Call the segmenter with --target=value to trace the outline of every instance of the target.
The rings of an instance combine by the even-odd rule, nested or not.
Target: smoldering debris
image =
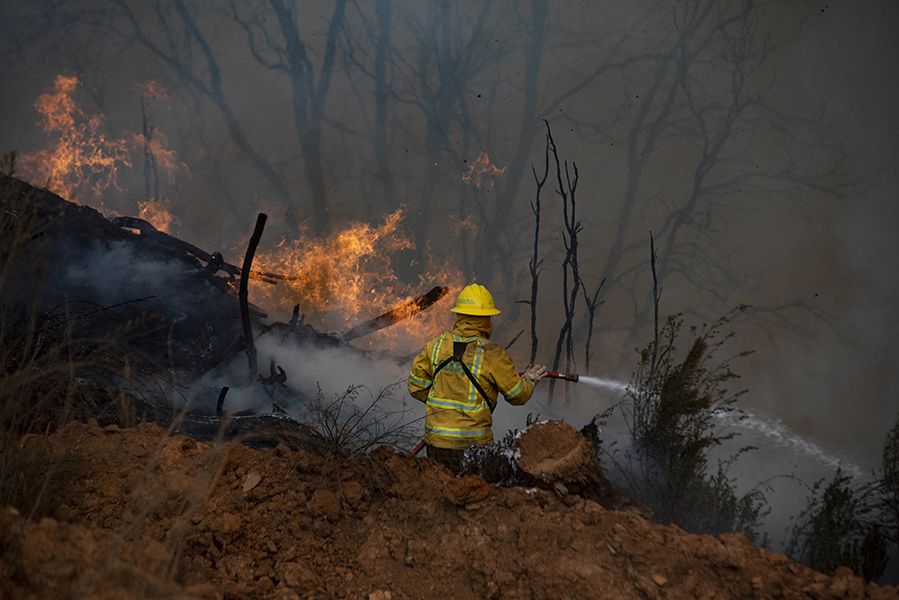
[[[253,431],[255,443],[287,438],[293,448],[313,441],[315,431],[298,423],[308,411],[333,398],[348,399],[344,409],[353,411],[377,398],[379,427],[399,427],[419,417],[401,394],[391,393],[405,376],[400,365],[385,359],[376,360],[345,342],[338,333],[321,332],[298,317],[298,307],[289,323],[269,322],[265,313],[250,304],[249,326],[257,337],[260,376],[248,378],[240,309],[235,282],[239,269],[227,264],[217,252],[209,253],[159,231],[138,219],[120,217],[110,220],[91,208],[74,205],[51,193],[5,176],[0,179],[0,196],[18,204],[16,214],[35,230],[23,240],[13,240],[11,230],[3,229],[5,245],[24,243],[31,260],[11,267],[11,276],[25,281],[8,300],[22,327],[34,321],[26,317],[37,312],[43,335],[110,341],[109,353],[122,368],[120,373],[105,372],[101,382],[94,373],[84,373],[76,379],[96,387],[118,389],[135,403],[134,419],[154,421],[197,437],[246,436]],[[428,307],[447,292],[439,286],[419,298],[349,331],[362,336]],[[8,338],[27,333],[14,327],[3,332]],[[276,281],[256,275],[259,285],[273,285]]]
[[[140,355],[139,363],[147,372],[166,370],[189,372],[211,368],[241,347],[238,301],[230,287],[234,275],[221,270],[211,255],[149,227],[137,231],[114,223],[92,208],[75,205],[49,192],[28,185],[11,177],[1,176],[0,193],[17,215],[16,228],[3,230],[4,245],[18,244],[22,260],[8,265],[7,276],[17,284],[5,292],[6,309],[13,323],[26,323],[37,314],[51,335],[90,339],[116,340],[125,356]],[[261,320],[266,316],[260,309],[253,309],[254,319]],[[5,335],[16,334],[15,327]]]

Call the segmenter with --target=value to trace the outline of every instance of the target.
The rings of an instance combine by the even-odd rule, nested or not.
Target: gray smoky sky
[[[159,193],[179,219],[178,236],[236,260],[259,210],[271,215],[262,251],[282,240],[323,236],[353,222],[376,222],[403,206],[402,227],[416,247],[391,256],[399,279],[423,291],[442,276],[421,277],[429,265],[451,264],[467,279],[487,283],[506,312],[496,321],[496,338],[504,343],[529,324],[527,307],[514,301],[529,297],[535,184],[531,165],[542,175],[547,119],[563,161],[576,162],[581,276],[591,295],[603,277],[592,342],[591,374],[627,380],[652,327],[649,231],[657,237],[663,314],[684,312],[688,323],[701,325],[743,302],[755,307],[737,321],[731,351],[756,350],[753,356],[737,363],[748,409],[779,418],[801,434],[869,469],[877,466],[883,438],[899,411],[897,356],[899,268],[897,35],[899,5],[892,1],[766,2],[743,0],[461,2],[393,0],[319,2],[154,0],[18,2],[0,0],[0,120],[0,149],[27,155],[47,146],[52,138],[39,129],[34,104],[61,73],[80,77],[74,97],[87,115],[103,115],[102,132],[123,138],[142,132],[145,119],[186,168],[160,180]],[[551,362],[562,315],[563,210],[553,171],[542,195],[538,362]],[[146,195],[148,176],[141,147],[134,147],[131,166],[99,200],[76,190],[75,199],[131,215]],[[573,368],[586,369],[587,311],[578,299]],[[501,171],[464,181],[484,152]],[[166,91],[166,100],[147,96],[142,110],[140,86],[152,80]],[[530,352],[527,331],[511,350],[523,367]],[[284,318],[290,305],[271,311]]]

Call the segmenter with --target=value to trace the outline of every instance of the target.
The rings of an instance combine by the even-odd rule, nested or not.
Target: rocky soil
[[[742,535],[695,536],[674,527],[654,525],[635,513],[608,511],[592,500],[564,492],[493,487],[474,474],[458,479],[434,463],[381,450],[365,458],[328,459],[283,447],[256,451],[238,444],[205,444],[147,424],[131,429],[72,423],[50,436],[27,436],[18,445],[19,455],[5,457],[16,507],[0,508],[0,598],[367,598],[373,600],[417,598],[899,598],[899,590],[868,585],[845,570],[831,578],[796,564],[781,554],[752,547]]]

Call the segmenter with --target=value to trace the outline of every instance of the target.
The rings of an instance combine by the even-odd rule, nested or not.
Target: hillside
[[[654,525],[636,514],[606,510],[593,501],[539,490],[491,487],[476,475],[458,479],[430,461],[398,455],[385,447],[366,457],[331,460],[283,447],[257,451],[235,443],[209,444],[181,436],[169,437],[162,428],[147,423],[134,428],[71,423],[49,436],[26,435],[9,459],[20,507],[41,499],[31,520],[9,506],[0,515],[1,596],[7,598],[393,598],[754,598],[898,598],[899,590],[866,584],[845,570],[831,578],[790,561],[785,555],[756,548],[741,535],[701,536],[688,534],[676,527]]]

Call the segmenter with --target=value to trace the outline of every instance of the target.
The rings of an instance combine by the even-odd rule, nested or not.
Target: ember
[[[505,167],[500,168],[492,163],[488,153],[484,152],[473,162],[469,166],[467,172],[462,175],[462,181],[479,189],[488,178],[494,178],[505,173],[506,169]]]
[[[145,98],[151,99],[157,102],[165,103],[169,103],[169,96],[167,90],[154,80],[148,80],[136,86],[136,87]]]
[[[154,129],[152,133],[152,138],[139,134],[135,134],[132,138],[133,145],[136,147],[142,147],[144,151],[152,154],[154,164],[162,170],[166,175],[169,182],[173,182],[177,174],[190,175],[188,167],[181,161],[177,157],[175,151],[169,148],[166,136],[161,132]]]
[[[156,229],[163,232],[171,233],[181,222],[168,210],[161,203],[150,200],[147,200],[138,204],[138,217],[147,221],[153,225]]]

